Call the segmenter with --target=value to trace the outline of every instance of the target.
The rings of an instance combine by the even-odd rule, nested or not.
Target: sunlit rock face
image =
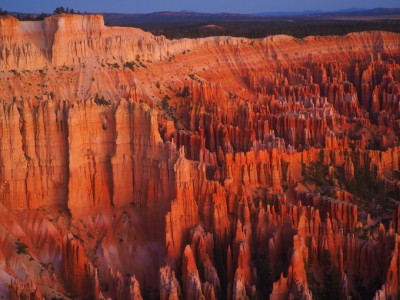
[[[281,35],[255,40],[227,37],[169,40],[132,28],[106,27],[101,15],[56,15],[41,21],[21,22],[11,17],[0,17],[0,296],[12,299],[74,298],[114,299],[309,299],[329,296],[337,299],[397,299],[399,295],[399,196],[400,35],[386,32],[362,32],[344,36],[310,37],[301,40]]]

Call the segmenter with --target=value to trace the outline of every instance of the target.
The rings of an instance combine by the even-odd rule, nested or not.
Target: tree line
[[[17,14],[9,12],[8,11],[1,8],[0,9],[0,16],[4,16],[11,15],[22,21],[27,21],[31,20],[34,21],[43,20],[47,17],[52,15],[63,14],[63,13],[68,14],[81,14],[81,13],[78,9],[77,11],[71,8],[61,6],[54,9],[53,13],[49,14],[44,12],[37,14],[32,13],[22,14]]]
[[[106,24],[114,26],[127,26],[138,27],[155,35],[163,35],[170,39],[181,38],[198,38],[212,36],[231,36],[253,38],[263,38],[270,35],[284,34],[299,38],[303,38],[307,36],[345,35],[351,32],[370,31],[381,31],[400,32],[400,19],[386,20],[310,20],[298,18],[290,21],[282,19],[259,21],[213,21],[173,22],[139,22],[130,24],[106,19]],[[208,26],[211,24],[215,26]]]

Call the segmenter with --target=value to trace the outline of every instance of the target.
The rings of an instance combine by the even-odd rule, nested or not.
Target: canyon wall
[[[0,295],[12,299],[40,299],[51,297],[88,297],[98,299],[299,299],[325,298],[334,299],[396,298],[400,294],[398,252],[400,176],[399,171],[400,89],[400,35],[386,32],[362,32],[339,36],[296,38],[280,35],[257,40],[227,37],[169,40],[132,28],[106,27],[100,15],[55,15],[40,21],[19,21],[11,17],[0,17]]]

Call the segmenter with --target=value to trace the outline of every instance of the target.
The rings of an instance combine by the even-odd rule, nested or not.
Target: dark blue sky
[[[201,12],[224,12],[247,13],[265,12],[288,11],[321,10],[335,10],[344,9],[352,7],[361,8],[392,7],[400,7],[400,0],[298,0],[199,0],[106,0],[0,0],[0,7],[9,11],[30,12],[52,12],[55,7],[62,6],[89,12],[114,12],[137,13],[143,13],[159,11],[174,11],[189,10]]]

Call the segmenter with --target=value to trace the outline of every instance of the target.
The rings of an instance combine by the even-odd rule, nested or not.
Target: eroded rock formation
[[[55,297],[90,297],[96,299],[309,299],[313,297],[397,299],[399,295],[399,194],[400,190],[398,133],[399,129],[400,35],[386,32],[362,32],[339,37],[310,37],[300,40],[285,36],[273,36],[257,40],[227,37],[169,40],[132,28],[106,27],[100,15],[56,15],[39,22],[22,22],[10,17],[0,18],[0,295],[12,299],[39,299]]]

